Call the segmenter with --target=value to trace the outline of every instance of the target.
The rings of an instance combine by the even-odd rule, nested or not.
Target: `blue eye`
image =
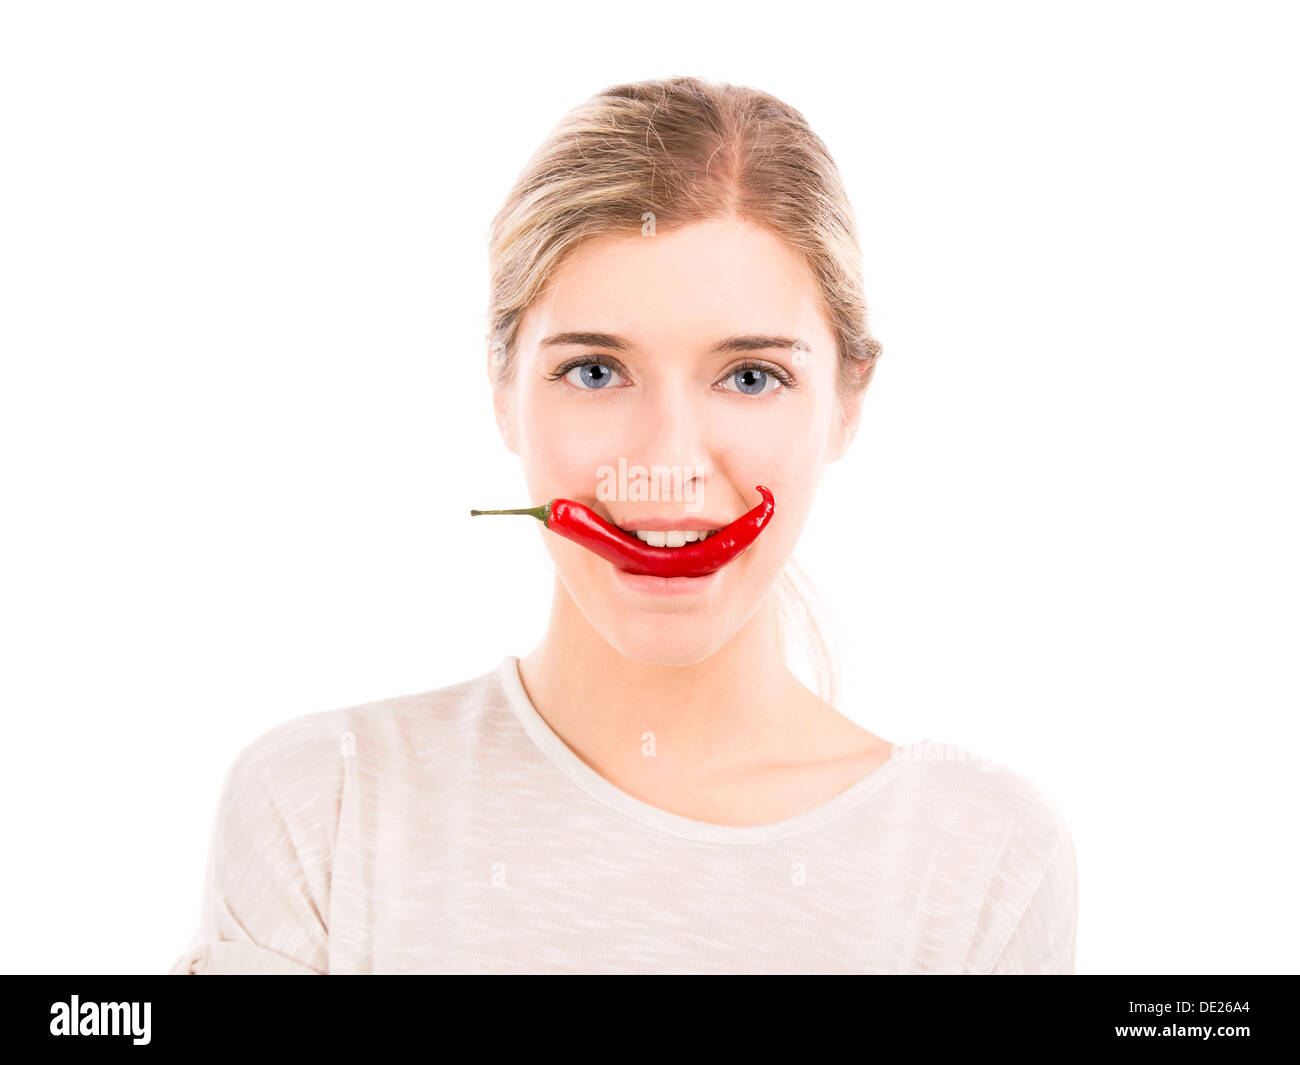
[[[778,389],[768,389],[768,385],[775,383],[782,387],[791,387],[792,383],[790,379],[777,373],[775,369],[756,364],[747,364],[736,368],[727,375],[726,382],[736,381],[738,387],[734,389],[725,389],[748,395],[759,395]]]
[[[579,359],[570,361],[559,368],[555,373],[548,375],[548,379],[557,380],[565,378],[578,389],[594,391],[607,387],[615,375],[621,376],[616,368],[605,361],[594,359]]]

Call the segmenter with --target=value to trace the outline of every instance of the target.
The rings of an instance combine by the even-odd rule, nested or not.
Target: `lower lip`
[[[702,577],[674,577],[668,578],[649,575],[629,573],[611,564],[617,579],[630,590],[651,595],[669,596],[694,594],[708,589],[715,583],[723,567]]]

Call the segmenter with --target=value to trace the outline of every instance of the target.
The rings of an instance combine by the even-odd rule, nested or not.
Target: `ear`
[[[853,368],[854,378],[851,382],[851,389],[846,395],[842,394],[836,408],[839,415],[828,442],[826,462],[831,463],[839,460],[845,454],[855,438],[860,424],[863,402],[868,387],[873,376],[877,360],[873,359],[868,362],[856,364]]]
[[[860,424],[863,392],[859,391],[838,401],[836,409],[838,414],[835,425],[830,435],[825,461],[829,464],[838,461],[845,454],[855,438]]]

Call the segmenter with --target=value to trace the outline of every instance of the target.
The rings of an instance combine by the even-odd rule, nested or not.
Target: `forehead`
[[[576,248],[555,272],[546,290],[525,315],[520,339],[527,348],[543,336],[562,331],[602,331],[624,335],[637,342],[695,347],[723,336],[746,332],[807,336],[818,347],[829,334],[815,280],[805,262],[771,231],[746,221],[729,219],[705,221],[651,236],[635,235],[593,238]]]

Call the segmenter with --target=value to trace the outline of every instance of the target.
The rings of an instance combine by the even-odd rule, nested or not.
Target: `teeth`
[[[627,530],[650,546],[676,548],[692,542],[705,539],[714,534],[717,530],[675,530],[661,531]]]

